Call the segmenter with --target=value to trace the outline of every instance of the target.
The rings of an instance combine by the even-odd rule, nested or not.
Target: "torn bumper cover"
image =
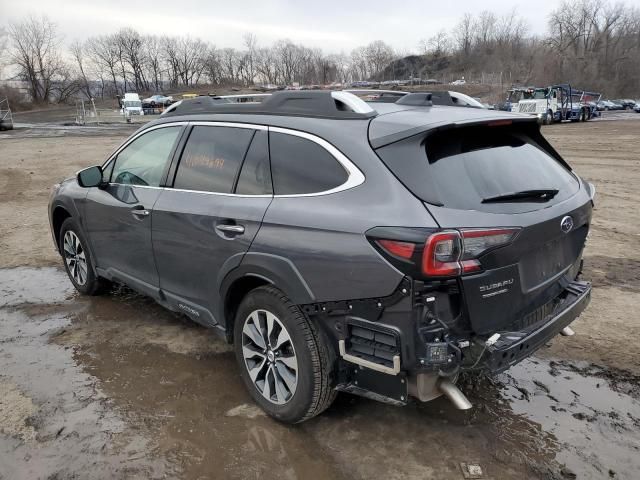
[[[555,336],[576,319],[585,309],[590,302],[591,284],[587,282],[575,281],[566,287],[566,296],[551,317],[540,323],[533,325],[526,329],[515,332],[505,331],[499,332],[500,338],[496,343],[487,348],[483,363],[484,367],[494,373],[502,372],[530,355]]]

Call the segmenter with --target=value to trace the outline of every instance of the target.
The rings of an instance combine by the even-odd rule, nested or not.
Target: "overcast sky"
[[[438,0],[382,1],[324,0],[304,1],[282,0],[228,0],[224,1],[200,0],[0,0],[0,24],[19,19],[31,13],[46,15],[58,25],[66,43],[92,35],[111,33],[124,26],[130,26],[143,33],[197,36],[220,47],[240,47],[244,33],[252,32],[257,36],[259,44],[267,45],[278,39],[285,38],[330,52],[349,52],[352,48],[380,39],[399,49],[407,51],[415,50],[420,39],[429,37],[441,29],[451,30],[465,11],[475,14],[487,9],[501,16],[515,7],[518,14],[529,22],[531,33],[541,34],[546,31],[547,17],[560,0],[482,0]]]

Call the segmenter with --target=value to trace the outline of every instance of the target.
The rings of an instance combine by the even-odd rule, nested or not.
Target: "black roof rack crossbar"
[[[428,92],[416,92],[414,93],[410,93],[404,96],[394,103],[401,105],[414,106],[433,106],[432,93]]]
[[[368,119],[376,116],[377,112],[364,102],[353,95],[345,92],[327,91],[290,91],[285,92],[276,92],[263,98],[262,102],[230,102],[220,97],[200,96],[193,99],[184,100],[175,108],[165,115],[174,116],[192,114],[246,114],[269,115],[281,115],[339,119]]]

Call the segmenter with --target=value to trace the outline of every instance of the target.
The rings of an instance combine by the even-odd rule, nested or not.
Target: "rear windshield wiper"
[[[507,193],[483,199],[481,203],[493,203],[519,201],[534,201],[545,202],[553,198],[560,190],[554,189],[535,189],[533,190],[527,190],[516,192]]]

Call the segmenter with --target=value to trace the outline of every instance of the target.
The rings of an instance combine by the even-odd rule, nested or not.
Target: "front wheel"
[[[252,290],[242,301],[236,315],[234,330],[234,347],[242,378],[253,399],[270,416],[287,423],[298,423],[314,417],[329,407],[336,395],[333,385],[333,367],[334,361],[323,334],[283,293],[270,285]]]
[[[74,287],[81,293],[87,295],[96,295],[102,292],[107,285],[106,281],[96,276],[93,261],[90,252],[86,247],[87,243],[81,230],[75,221],[71,218],[67,218],[63,223],[61,227],[59,241],[60,249],[64,262],[65,269]]]

